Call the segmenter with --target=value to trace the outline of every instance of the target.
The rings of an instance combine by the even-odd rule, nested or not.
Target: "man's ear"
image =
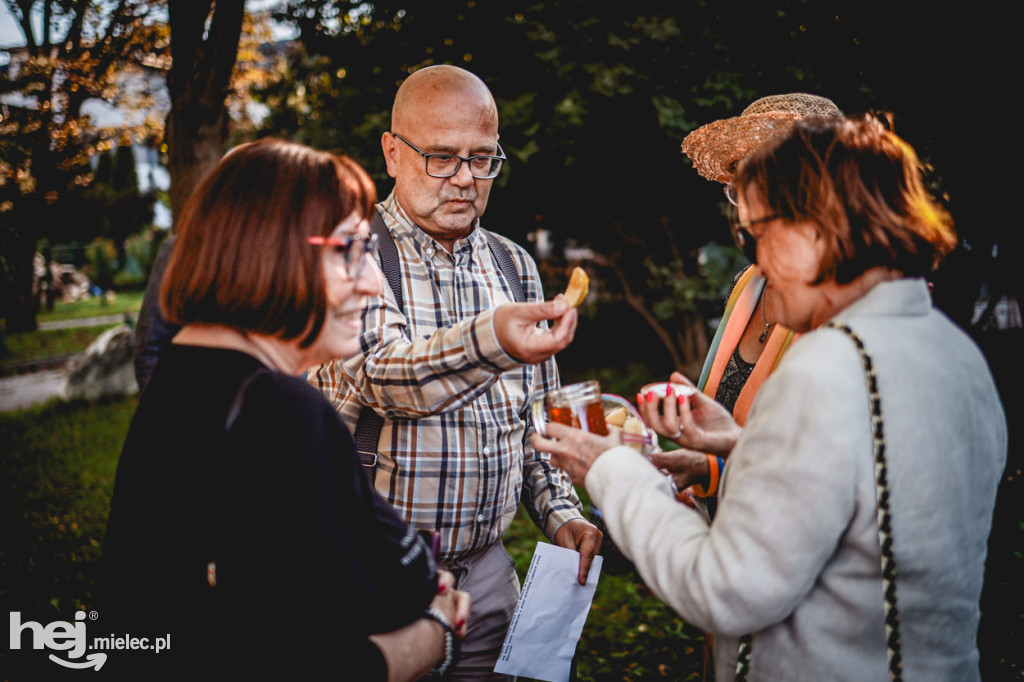
[[[397,148],[396,139],[390,132],[386,131],[382,134],[381,143],[388,174],[392,178],[396,178],[398,170]]]

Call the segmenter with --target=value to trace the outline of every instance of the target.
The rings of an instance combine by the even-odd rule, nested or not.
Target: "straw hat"
[[[797,120],[814,117],[836,119],[843,119],[843,114],[831,100],[819,96],[803,93],[791,93],[764,97],[753,102],[739,116],[712,122],[692,131],[682,142],[682,151],[692,159],[695,169],[703,176],[711,180],[727,183],[732,180],[737,163],[769,141],[786,134]]]

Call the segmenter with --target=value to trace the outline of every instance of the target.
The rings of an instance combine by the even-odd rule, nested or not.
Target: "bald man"
[[[559,297],[545,303],[537,266],[524,248],[498,235],[518,271],[526,302],[516,303],[480,223],[494,181],[505,158],[498,141],[498,111],[489,89],[477,76],[454,66],[433,66],[416,71],[400,86],[394,101],[391,130],[382,135],[382,148],[395,189],[377,208],[399,253],[403,305],[400,309],[389,286],[364,312],[363,353],[347,361],[327,364],[309,373],[309,382],[323,390],[353,430],[364,405],[385,417],[377,446],[376,489],[416,528],[439,532],[441,563],[456,575],[457,587],[471,593],[473,610],[457,666],[446,680],[507,680],[493,672],[520,590],[513,562],[501,543],[522,496],[532,519],[555,544],[581,552],[578,580],[583,584],[603,536],[582,517],[580,503],[567,477],[535,452],[528,438],[527,412],[534,397],[559,385],[554,355],[573,339],[577,314]]]

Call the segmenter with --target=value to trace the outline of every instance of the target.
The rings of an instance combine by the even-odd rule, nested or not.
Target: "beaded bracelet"
[[[444,653],[444,660],[430,672],[433,674],[440,675],[444,675],[453,664],[457,654],[456,647],[458,641],[450,622],[443,612],[436,608],[428,608],[424,613],[424,617],[433,620],[438,623],[443,627],[445,636]]]

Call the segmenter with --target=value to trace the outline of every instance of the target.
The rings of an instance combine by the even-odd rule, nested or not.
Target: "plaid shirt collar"
[[[467,237],[455,241],[452,252],[448,252],[441,244],[415,223],[399,202],[396,195],[392,193],[380,205],[395,221],[386,221],[395,239],[406,237],[411,238],[416,245],[421,256],[432,258],[446,253],[452,262],[458,262],[462,258],[477,258],[478,254],[485,253],[488,248],[487,240],[482,231],[479,218],[475,220],[474,228]]]

